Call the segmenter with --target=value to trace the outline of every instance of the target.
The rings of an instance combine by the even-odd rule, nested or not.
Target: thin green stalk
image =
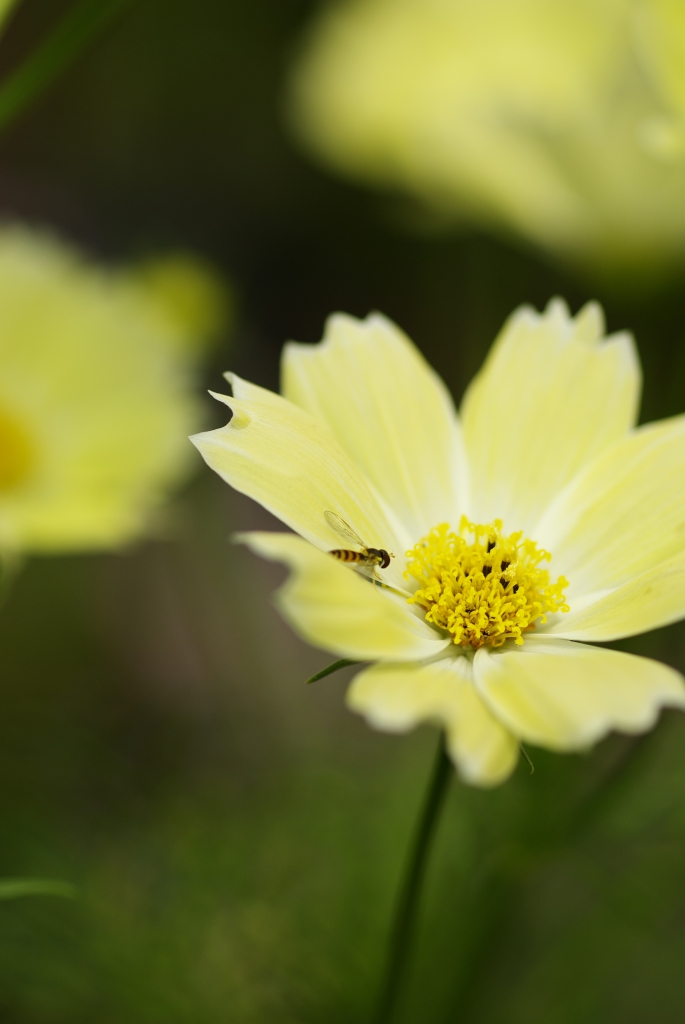
[[[9,76],[0,87],[0,131],[7,127],[55,79],[108,23],[133,0],[82,0],[73,6],[49,36],[35,50],[16,71]]]
[[[399,894],[391,936],[388,962],[376,1020],[378,1024],[387,1024],[392,1018],[397,1002],[410,950],[421,891],[429,853],[446,792],[452,773],[452,766],[446,751],[444,737],[441,733],[436,759],[424,802],[406,872]]]

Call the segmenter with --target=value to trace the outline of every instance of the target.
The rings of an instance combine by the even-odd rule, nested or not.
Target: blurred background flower
[[[347,0],[322,8],[292,75],[290,117],[309,148],[327,163],[356,179],[410,193],[443,219],[464,220],[518,233],[548,251],[607,273],[659,274],[685,258],[685,8],[673,0],[423,0]]]
[[[201,350],[223,324],[223,292],[217,276],[185,256],[147,263],[136,272],[113,271],[97,265],[54,237],[15,225],[0,229],[0,546],[7,552],[56,552],[118,547],[146,530],[162,498],[189,471],[188,433],[202,421],[195,387]]]
[[[17,2],[17,0],[0,0],[0,27],[3,25],[11,11]]]
[[[178,348],[179,352],[191,357],[202,355],[229,325],[233,314],[233,298],[227,284],[209,262],[190,252],[176,252],[147,258],[130,269],[130,281],[145,292],[149,300],[156,302],[159,314],[164,318],[169,344]]]

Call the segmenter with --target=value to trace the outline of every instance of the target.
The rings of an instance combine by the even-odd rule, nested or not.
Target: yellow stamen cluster
[[[496,648],[512,637],[518,645],[523,643],[523,633],[546,621],[545,613],[569,611],[563,591],[569,584],[562,575],[554,584],[541,564],[552,557],[520,532],[503,536],[501,520],[487,525],[473,524],[464,516],[457,534],[446,524],[438,525],[406,555],[408,561],[405,576],[416,580],[420,586],[409,600],[426,610],[426,620],[450,632],[456,645],[477,648],[488,643]]]

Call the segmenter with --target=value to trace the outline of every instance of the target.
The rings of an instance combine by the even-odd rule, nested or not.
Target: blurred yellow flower
[[[297,533],[250,533],[242,538],[257,554],[287,563],[293,574],[278,595],[283,614],[307,640],[343,658],[377,663],[358,674],[348,693],[349,704],[380,730],[405,731],[426,718],[444,724],[450,754],[466,781],[485,786],[499,783],[514,769],[521,740],[558,750],[584,749],[612,729],[638,733],[651,727],[662,705],[685,708],[685,684],[679,673],[657,662],[588,644],[609,641],[655,628],[685,616],[685,416],[636,428],[641,375],[633,340],[627,333],[605,337],[600,307],[590,303],[574,319],[558,299],[541,316],[525,306],[512,315],[468,391],[459,417],[443,384],[400,329],[377,313],[363,322],[342,314],[330,318],[321,345],[288,344],[283,357],[283,397],[229,375],[234,397],[215,396],[234,412],[228,426],[193,438],[208,464],[236,489],[257,500]],[[345,561],[344,549],[357,552],[357,561]]]
[[[194,254],[182,252],[147,259],[132,272],[132,277],[143,285],[151,299],[156,299],[162,312],[167,316],[169,329],[176,337],[180,348],[203,348],[213,341],[226,323],[232,319],[233,299],[225,282],[211,265]]]
[[[0,549],[4,552],[57,552],[115,547],[137,536],[149,525],[150,517],[162,497],[189,470],[186,435],[201,422],[199,403],[194,391],[194,361],[190,356],[193,333],[189,322],[176,320],[157,292],[128,271],[111,271],[87,261],[74,249],[51,236],[18,226],[0,228]]]
[[[628,269],[657,272],[685,255],[685,6],[676,0],[348,0],[323,9],[294,71],[290,107],[293,122],[310,147],[332,165],[359,178],[408,191],[442,214],[515,231],[567,258],[615,272]]]

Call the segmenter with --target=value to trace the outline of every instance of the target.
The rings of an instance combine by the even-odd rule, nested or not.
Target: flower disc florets
[[[487,643],[496,647],[513,638],[518,645],[523,644],[523,632],[534,628],[536,622],[545,623],[547,612],[569,611],[563,591],[569,582],[562,576],[551,584],[547,570],[540,565],[552,557],[520,532],[504,536],[500,519],[486,525],[474,524],[462,516],[459,533],[452,532],[448,524],[438,525],[407,554],[408,561],[405,576],[415,578],[419,586],[409,601],[425,609],[427,620],[452,634],[455,644],[476,649]]]

